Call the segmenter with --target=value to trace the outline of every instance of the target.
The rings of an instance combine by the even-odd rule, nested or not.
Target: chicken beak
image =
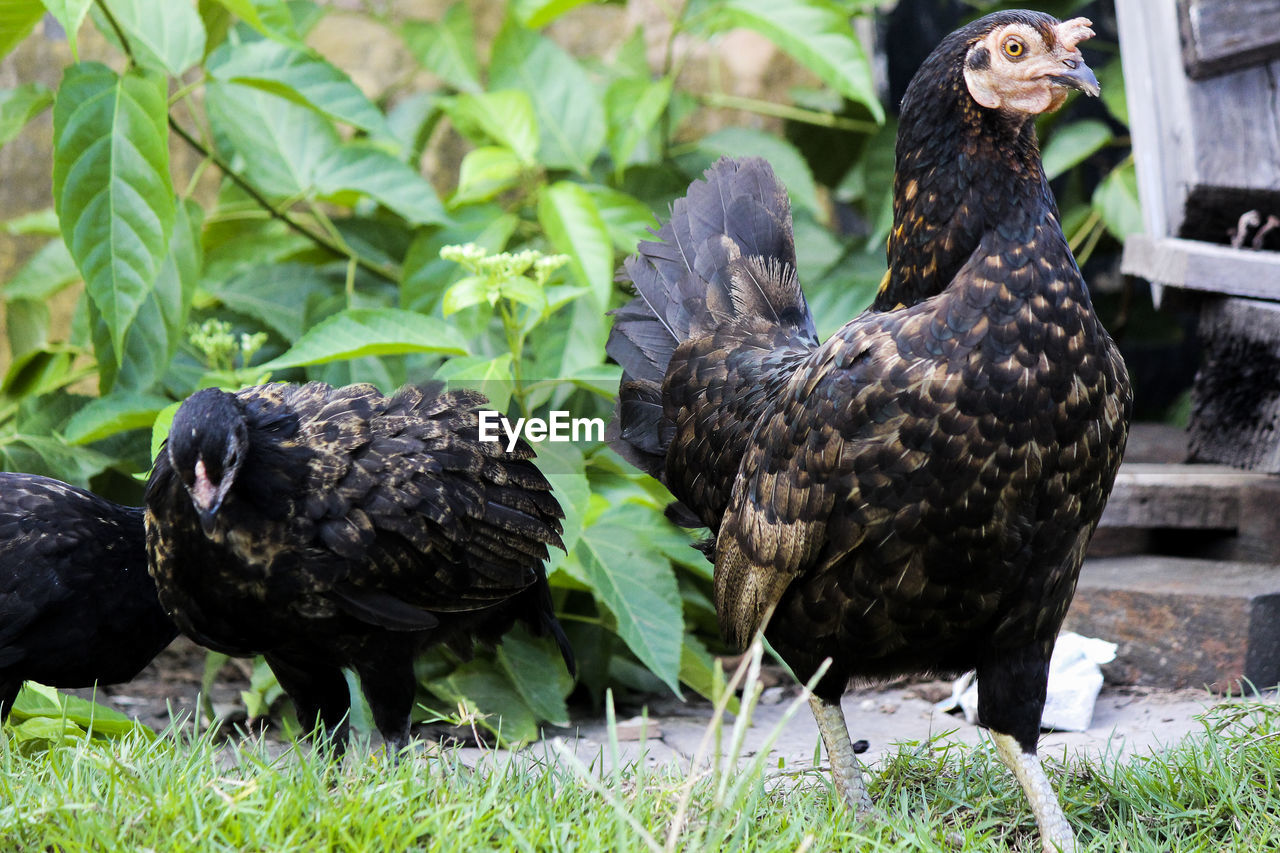
[[[1101,86],[1094,73],[1082,59],[1072,58],[1063,61],[1063,71],[1051,78],[1056,84],[1079,90],[1092,97],[1100,96]]]
[[[211,536],[216,524],[216,517],[221,504],[221,496],[217,488],[209,478],[202,459],[197,459],[194,471],[195,479],[190,490],[191,497],[199,519],[202,529],[206,536]]]

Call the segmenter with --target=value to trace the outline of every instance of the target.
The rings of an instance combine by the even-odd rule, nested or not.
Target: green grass
[[[174,728],[153,740],[135,731],[115,740],[74,739],[61,746],[24,753],[5,738],[0,758],[0,850],[152,849],[157,850],[641,850],[864,850],[873,851],[1040,850],[1035,827],[1022,795],[990,749],[934,742],[901,745],[870,777],[879,817],[861,826],[833,803],[823,774],[766,767],[761,756],[745,764],[709,754],[703,772],[691,778],[679,767],[645,769],[641,763],[607,772],[585,767],[548,745],[537,745],[510,761],[484,761],[482,770],[467,769],[451,749],[390,764],[381,751],[355,751],[335,764],[303,747],[274,757],[254,739],[220,746],[212,738]],[[1204,731],[1163,755],[1049,765],[1084,849],[1100,851],[1235,851],[1272,849],[1280,839],[1280,714],[1272,705],[1246,703],[1220,708],[1204,718]]]

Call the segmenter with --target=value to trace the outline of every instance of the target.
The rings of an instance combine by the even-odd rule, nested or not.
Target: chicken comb
[[[1068,50],[1075,50],[1079,43],[1094,37],[1095,33],[1091,27],[1091,19],[1080,17],[1058,23],[1055,29],[1059,43]]]

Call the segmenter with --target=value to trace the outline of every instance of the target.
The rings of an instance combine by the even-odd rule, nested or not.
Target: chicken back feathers
[[[1087,289],[1062,234],[1032,136],[998,117],[969,122],[960,108],[938,113],[904,112],[902,136],[939,150],[955,139],[994,134],[991,144],[970,141],[975,161],[942,176],[935,165],[900,164],[899,199],[915,181],[917,199],[931,182],[953,181],[957,196],[982,215],[955,229],[936,207],[903,205],[915,218],[898,239],[904,245],[968,246],[962,261],[934,258],[930,277],[898,269],[896,310],[864,313],[819,346],[795,278],[789,212],[780,185],[762,160],[721,160],[674,206],[670,221],[625,265],[639,295],[616,315],[609,351],[624,367],[614,446],[664,482],[683,505],[715,532],[715,601],[726,638],[743,646],[759,627],[803,681],[828,657],[834,659],[818,695],[837,700],[849,679],[922,671],[951,672],[1017,658],[1034,671],[1044,663],[1072,595],[1083,554],[1111,487],[1124,447],[1132,398],[1123,361],[1092,309]],[[990,154],[997,149],[1019,159],[1015,170]]]
[[[6,716],[25,679],[67,688],[126,682],[138,674],[179,632],[158,603],[155,586],[147,572],[142,508],[122,506],[60,481],[30,474],[0,473],[0,714]]]

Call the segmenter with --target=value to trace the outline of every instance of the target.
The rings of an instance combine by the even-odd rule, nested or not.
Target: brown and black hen
[[[186,634],[207,647],[234,655],[263,654],[309,729],[319,719],[336,745],[345,743],[350,694],[341,668],[355,669],[379,731],[394,749],[407,743],[415,690],[414,656],[426,646],[446,641],[466,655],[474,640],[495,641],[519,618],[540,634],[553,634],[571,670],[572,656],[553,610],[544,568],[549,545],[560,546],[562,511],[524,443],[508,453],[501,442],[478,442],[479,394],[409,387],[388,398],[368,384],[337,388],[315,382],[304,385],[268,384],[230,393],[211,388],[194,394],[178,408],[164,449],[159,453],[146,492],[147,547],[161,602]]]
[[[608,350],[624,368],[614,444],[629,459],[662,480],[679,500],[678,517],[696,516],[714,532],[715,598],[723,633],[741,647],[760,629],[802,681],[832,659],[811,703],[830,756],[837,789],[855,811],[870,803],[838,702],[849,680],[978,669],[981,719],[1030,799],[1047,849],[1075,850],[1074,836],[1035,755],[1050,653],[1074,590],[1083,555],[1110,491],[1125,443],[1132,397],[1123,360],[1099,321],[1064,235],[1042,170],[1032,118],[1061,104],[1069,89],[1099,90],[1075,45],[1092,34],[1083,18],[1064,23],[1037,13],[1009,12],[988,16],[948,36],[923,65],[903,102],[890,273],[878,304],[820,344],[798,282],[787,194],[763,160],[721,160],[674,205],[670,221],[625,264],[638,297],[617,312]]]
[[[129,681],[177,636],[178,630],[159,605],[154,583],[148,574],[142,508],[115,504],[87,491],[53,479],[29,474],[0,473],[0,717],[6,719],[25,679],[57,687],[73,688]]]

